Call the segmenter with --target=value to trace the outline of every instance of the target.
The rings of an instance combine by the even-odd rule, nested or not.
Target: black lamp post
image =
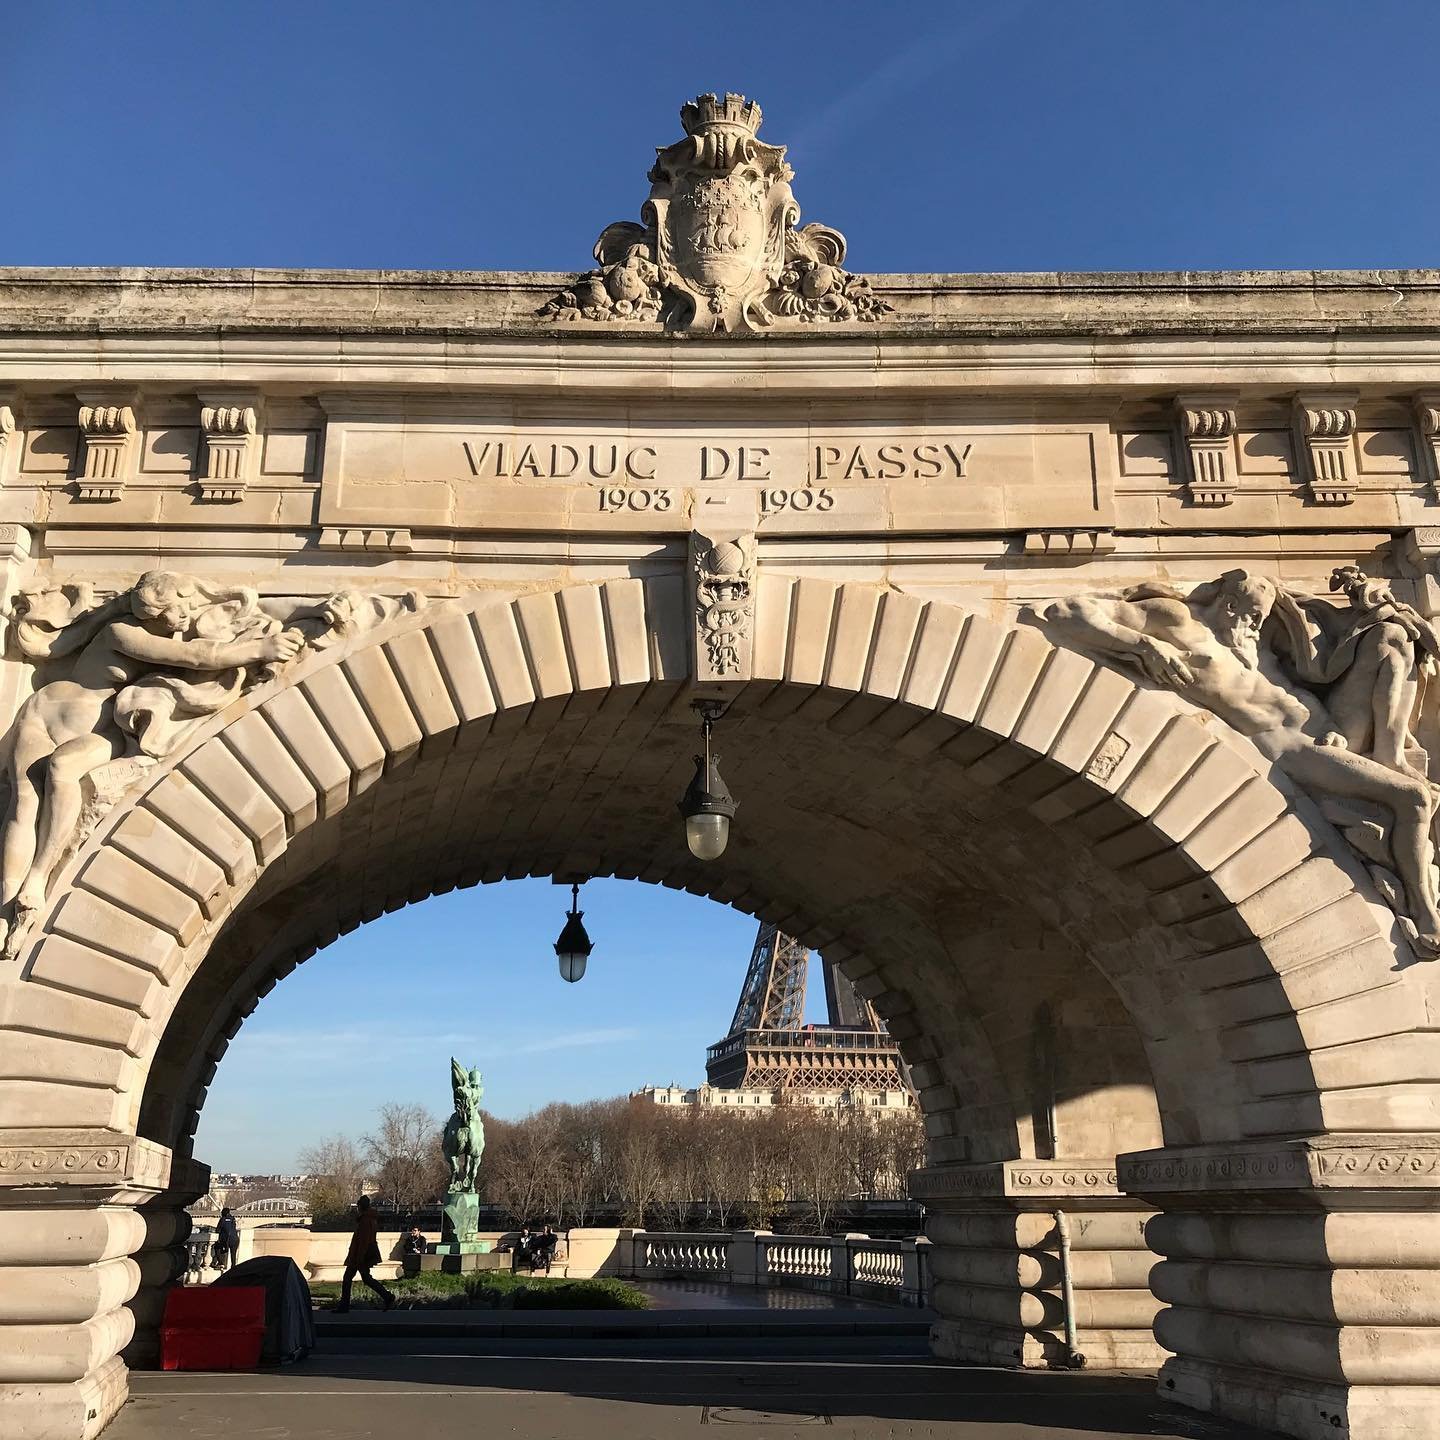
[[[593,949],[593,945],[583,924],[583,913],[578,908],[579,883],[572,883],[572,904],[559,937],[554,946],[562,979],[571,983],[578,982],[584,975],[588,959]]]
[[[694,708],[701,714],[704,754],[695,756],[696,772],[679,807],[684,819],[687,847],[698,860],[707,861],[718,858],[724,851],[728,842],[730,826],[738,807],[718,770],[718,757],[712,755],[710,746],[713,722],[724,709],[720,703],[712,701],[695,701]]]

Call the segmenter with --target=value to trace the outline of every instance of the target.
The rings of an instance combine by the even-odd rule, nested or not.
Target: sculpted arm
[[[223,641],[155,635],[138,623],[119,622],[112,627],[112,638],[117,650],[145,663],[201,671],[213,671],[270,661],[288,660],[298,653],[304,639],[295,632],[286,631],[257,639],[238,641]]]
[[[1042,614],[1056,629],[1092,650],[1117,655],[1137,662],[1152,681],[1172,688],[1191,684],[1194,677],[1177,642],[1183,637],[1185,627],[1192,622],[1187,607],[1180,601],[1159,598],[1140,601],[1084,596],[1052,602]]]

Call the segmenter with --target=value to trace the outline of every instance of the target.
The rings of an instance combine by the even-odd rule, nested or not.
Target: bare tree
[[[851,1192],[852,1168],[845,1128],[834,1113],[799,1105],[786,1108],[786,1133],[789,1168],[794,1197],[804,1203],[816,1230],[823,1233],[835,1211]]]
[[[480,1182],[486,1199],[504,1208],[516,1220],[532,1221],[545,1212],[547,1200],[553,1196],[558,1158],[551,1136],[529,1117],[519,1122],[506,1122],[486,1116],[487,1144],[481,1163]]]
[[[699,1176],[707,1206],[721,1229],[730,1229],[732,1218],[751,1202],[756,1194],[757,1172],[751,1141],[759,1131],[762,1139],[765,1124],[761,1116],[712,1111],[705,1115],[700,1134]]]
[[[632,1108],[619,1138],[615,1163],[624,1224],[642,1227],[661,1187],[664,1164],[663,1150],[665,1117],[658,1116],[653,1110],[638,1106]]]
[[[345,1216],[369,1179],[370,1171],[362,1152],[348,1136],[338,1135],[324,1139],[301,1153],[301,1164],[311,1177],[303,1193],[317,1222],[333,1222]]]
[[[444,1176],[437,1171],[437,1142],[439,1127],[433,1115],[420,1104],[387,1103],[380,1108],[375,1129],[363,1142],[369,1164],[379,1183],[381,1195],[400,1211],[410,1211],[437,1198],[444,1186]]]

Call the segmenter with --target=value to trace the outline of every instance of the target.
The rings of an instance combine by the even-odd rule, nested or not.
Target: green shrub
[[[622,1281],[608,1278],[570,1279],[518,1275],[502,1271],[476,1271],[464,1277],[473,1304],[532,1310],[547,1309],[584,1309],[611,1310],[648,1308],[649,1299],[643,1292]]]

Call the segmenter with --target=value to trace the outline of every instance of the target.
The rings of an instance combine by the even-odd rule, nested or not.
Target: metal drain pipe
[[[1061,1362],[1064,1368],[1075,1369],[1085,1368],[1086,1358],[1078,1349],[1076,1343],[1076,1329],[1071,1254],[1071,1237],[1068,1217],[1063,1210],[1056,1210],[1053,1215],[1059,1241],[1062,1300],[1064,1316],[1065,1359]]]

